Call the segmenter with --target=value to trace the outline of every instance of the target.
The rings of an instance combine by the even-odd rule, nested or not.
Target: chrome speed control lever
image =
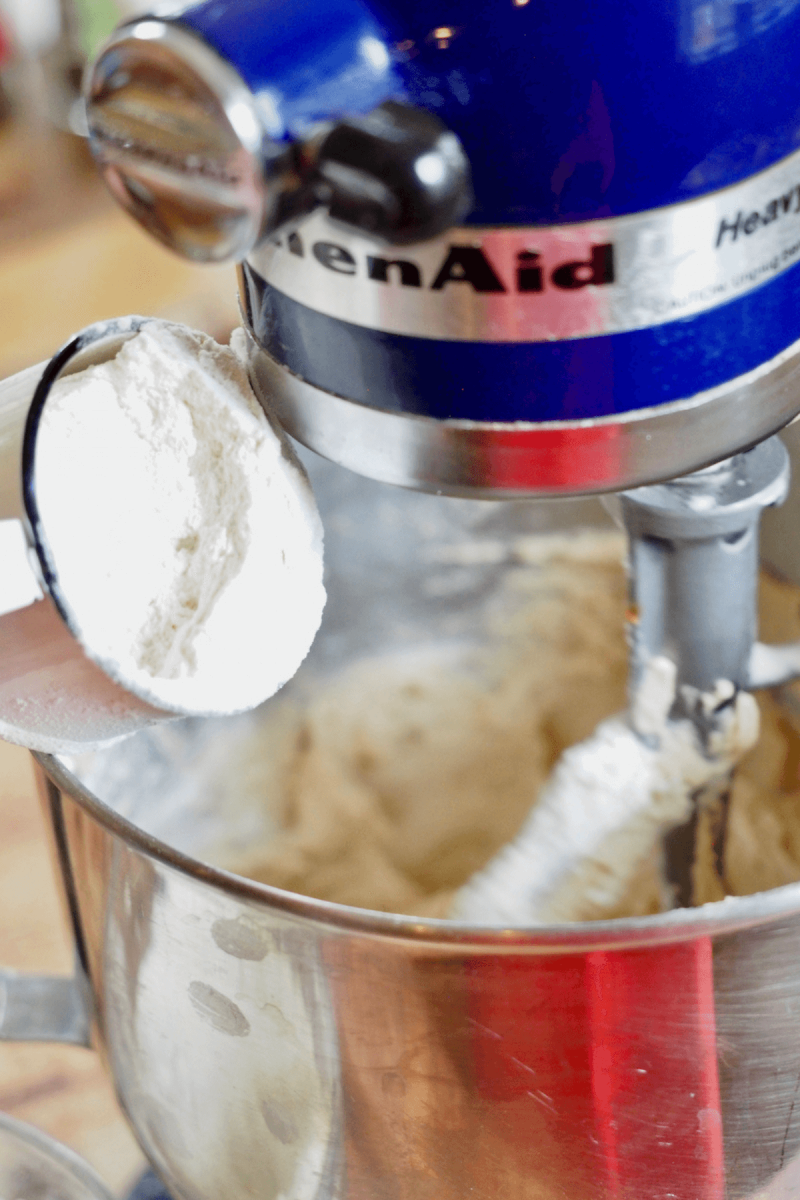
[[[460,221],[472,205],[469,164],[459,141],[436,116],[390,97],[365,113],[352,113],[335,120],[306,121],[299,133],[283,127],[266,90],[255,94],[237,71],[197,34],[179,24],[147,18],[122,26],[102,50],[89,79],[86,100],[90,145],[107,185],[118,202],[156,238],[185,257],[202,263],[242,259],[263,239],[317,207],[327,207],[332,217],[377,238],[397,244],[427,240]]]

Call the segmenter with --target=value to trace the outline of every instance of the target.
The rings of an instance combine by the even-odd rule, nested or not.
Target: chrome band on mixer
[[[508,424],[436,420],[373,408],[330,394],[295,376],[251,341],[251,371],[257,393],[268,395],[281,424],[301,443],[358,473],[396,485],[452,495],[493,497],[562,495],[612,491],[691,471],[719,457],[721,446],[733,454],[744,441],[755,442],[777,431],[795,415],[800,384],[800,343],[796,343],[765,366],[722,387],[697,395],[692,399],[603,420]],[[691,420],[692,438],[675,437],[675,430]]]
[[[316,212],[293,230],[260,246],[247,259],[270,286],[319,313],[371,329],[408,336],[476,342],[521,342],[564,340],[643,329],[714,309],[768,282],[800,260],[800,155],[800,151],[742,182],[691,201],[636,214],[568,225],[458,228],[435,240],[401,248],[386,248]]]

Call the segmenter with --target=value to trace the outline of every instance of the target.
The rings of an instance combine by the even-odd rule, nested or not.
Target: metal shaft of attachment
[[[712,692],[719,681],[728,680],[737,689],[749,687],[751,657],[757,633],[758,529],[762,509],[782,502],[788,490],[789,461],[786,449],[776,436],[717,465],[665,483],[621,493],[622,514],[629,538],[631,602],[631,686],[635,691],[647,660],[666,655],[677,667],[677,686],[674,716],[691,718],[705,743],[715,716],[696,703],[699,694]],[[687,906],[713,897],[697,895],[694,882],[697,851],[701,841],[709,842],[716,881],[724,895],[724,848],[729,786],[724,781],[693,796],[693,813],[686,824],[670,832],[665,839],[665,871],[677,905]]]

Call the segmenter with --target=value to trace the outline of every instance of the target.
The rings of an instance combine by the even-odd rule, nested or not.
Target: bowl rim
[[[113,1193],[90,1164],[79,1154],[68,1146],[37,1127],[13,1117],[6,1113],[0,1111],[0,1138],[6,1133],[12,1142],[18,1142],[33,1149],[36,1153],[65,1171],[79,1182],[82,1187],[100,1200],[113,1200]]]
[[[82,783],[57,756],[32,751],[51,811],[64,794],[79,805],[94,821],[142,855],[200,883],[206,884],[263,909],[271,909],[288,917],[341,933],[413,943],[434,953],[506,954],[584,953],[604,950],[645,948],[731,934],[800,913],[800,881],[747,896],[733,896],[695,908],[678,909],[654,915],[585,922],[565,922],[507,928],[376,911],[313,898],[253,880],[203,862],[167,844],[112,810]]]

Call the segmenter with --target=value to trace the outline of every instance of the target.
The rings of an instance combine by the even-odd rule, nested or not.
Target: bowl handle
[[[0,1041],[63,1042],[91,1048],[89,1008],[81,976],[76,973],[74,977],[23,974],[7,969],[0,969]]]

